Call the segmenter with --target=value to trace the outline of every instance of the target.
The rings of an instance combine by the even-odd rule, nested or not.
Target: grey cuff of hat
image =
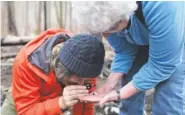
[[[88,64],[80,60],[75,58],[70,52],[68,49],[68,47],[64,47],[60,50],[59,55],[60,53],[59,58],[59,59],[64,65],[68,69],[72,72],[81,77],[85,77],[92,78],[97,77],[101,72],[101,70],[103,66],[103,64]]]

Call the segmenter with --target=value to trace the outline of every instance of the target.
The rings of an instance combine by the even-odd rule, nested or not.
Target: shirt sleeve
[[[13,79],[12,90],[12,94],[17,112],[18,115],[54,115],[62,113],[59,107],[58,101],[59,97],[53,98],[54,99],[49,99],[45,101],[41,101],[41,97],[39,91],[41,83],[41,79],[37,77],[34,77],[35,75],[29,71],[28,71],[26,67],[22,67],[26,64],[25,63],[19,64],[18,65],[16,61],[16,64],[14,64],[13,71]]]
[[[128,73],[128,72],[132,66],[132,64],[135,58],[137,51],[137,45],[132,44],[128,42],[127,41],[125,37],[124,32],[119,32],[121,33],[115,33],[109,36],[108,37],[107,39],[109,43],[112,47],[115,53],[115,56],[112,63],[111,68],[111,72],[118,73],[118,72],[121,73]]]
[[[170,78],[175,71],[182,60],[182,56],[184,48],[185,28],[185,21],[184,23],[185,17],[185,7],[184,2],[145,2],[147,3],[143,3],[143,10],[145,18],[146,23],[150,32],[149,43],[149,57],[148,61],[139,71],[133,78],[132,82],[134,86],[138,89],[142,91],[153,88],[154,87],[159,83],[169,78]]]

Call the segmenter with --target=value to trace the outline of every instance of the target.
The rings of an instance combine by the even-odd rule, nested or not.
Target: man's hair
[[[117,22],[121,20],[128,20],[129,16],[132,15],[137,8],[137,5],[135,1],[119,1],[121,2],[113,1],[85,1],[81,2],[72,2],[72,10],[73,24],[75,24],[76,28],[74,29],[78,30],[75,32],[86,33],[91,33],[96,34],[100,32],[103,32],[107,30]]]

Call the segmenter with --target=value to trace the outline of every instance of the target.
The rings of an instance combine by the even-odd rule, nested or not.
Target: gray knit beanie
[[[95,36],[87,35],[76,35],[65,42],[63,47],[60,50],[58,56],[59,54],[59,59],[63,65],[73,73],[81,77],[91,78],[96,77],[100,74],[104,63],[105,52],[103,44]]]

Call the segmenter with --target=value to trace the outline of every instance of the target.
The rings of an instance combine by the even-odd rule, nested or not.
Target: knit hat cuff
[[[103,66],[103,64],[89,64],[85,63],[82,61],[76,58],[70,53],[69,48],[65,47],[64,47],[60,50],[59,55],[60,53],[59,58],[59,59],[64,65],[64,66],[72,72],[81,77],[92,77],[90,78],[97,77],[101,72],[101,70]]]

